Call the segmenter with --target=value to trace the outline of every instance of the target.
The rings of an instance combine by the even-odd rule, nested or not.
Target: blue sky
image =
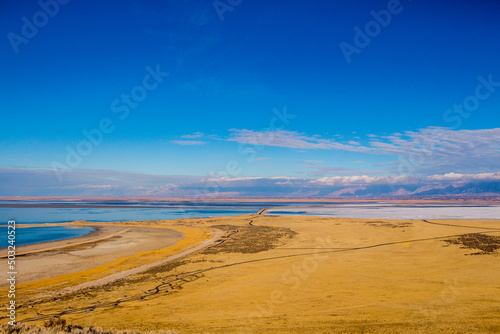
[[[407,177],[418,183],[431,175],[490,175],[494,180],[499,172],[500,70],[500,4],[494,2],[439,1],[286,1],[122,1],[119,6],[109,1],[3,1],[0,16],[1,89],[0,164],[3,195],[42,195],[73,194],[174,195],[177,185],[223,177],[228,181],[282,178],[312,182],[321,178],[350,177]],[[83,131],[98,129],[103,119],[113,129],[103,134],[98,144],[85,147]],[[139,98],[123,120],[115,106],[127,106],[122,98],[135,92]],[[390,13],[390,22],[370,33],[365,28],[375,21],[374,13]],[[356,46],[356,26],[371,38],[363,47]],[[67,162],[69,151],[88,148],[73,164]],[[344,42],[359,50],[346,58],[340,46]],[[150,190],[160,185],[173,190],[164,193]],[[470,111],[454,109],[454,105],[468,103]],[[21,190],[20,184],[31,183],[34,190]],[[151,76],[151,71],[163,73],[159,80]],[[145,187],[142,176],[152,180]],[[99,187],[113,190],[102,194]],[[35,175],[46,174],[43,182]],[[156,88],[144,89],[144,82]]]

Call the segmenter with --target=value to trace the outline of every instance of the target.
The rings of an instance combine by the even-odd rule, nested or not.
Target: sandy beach
[[[24,274],[19,275],[18,283],[25,283],[83,271],[103,265],[119,258],[133,255],[141,251],[150,251],[165,248],[173,245],[183,238],[183,234],[174,230],[154,228],[111,226],[98,226],[86,225],[97,229],[89,234],[80,237],[51,242],[40,243],[18,247],[17,255],[18,261],[18,271]],[[1,273],[1,286],[7,286],[5,273]],[[38,225],[28,225],[25,227],[33,227]]]

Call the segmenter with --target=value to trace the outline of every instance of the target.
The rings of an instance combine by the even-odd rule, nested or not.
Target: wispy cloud
[[[435,173],[446,173],[452,170],[463,173],[472,173],[496,171],[500,163],[500,128],[473,130],[455,130],[437,127],[433,127],[415,131],[409,131],[402,134],[396,134],[375,139],[370,142],[370,147],[375,147],[380,154],[396,155],[400,159],[410,160],[416,166],[415,171],[426,174]]]
[[[380,176],[358,175],[311,178],[289,177],[284,176],[274,177],[212,177],[206,178],[183,175],[155,175],[105,170],[74,169],[65,179],[65,183],[59,183],[52,170],[0,169],[0,196],[154,196],[177,197],[225,197],[264,196],[268,197],[279,196],[293,197],[308,196],[337,196],[349,194],[357,194],[361,191],[380,194],[395,193],[402,190],[405,195],[433,189],[442,189],[450,186],[457,187],[472,183],[500,183],[500,172],[469,174],[454,173],[436,174],[425,176],[392,175]]]
[[[280,130],[258,131],[243,129],[230,129],[231,134],[228,140],[242,143],[265,146],[272,146],[303,149],[340,150],[363,152],[367,152],[371,150],[363,147],[358,147],[358,145],[345,144],[329,139],[325,139],[319,136],[308,136],[300,132],[285,130]]]
[[[0,168],[0,196],[123,196],[134,196],[134,194],[146,196],[152,195],[168,187],[172,188],[177,187],[181,184],[188,184],[201,178],[196,176],[180,175],[158,175],[108,170],[74,169],[65,175],[64,182],[60,182],[52,169]]]
[[[202,145],[206,144],[206,142],[198,140],[171,140],[170,142],[177,145],[193,146],[196,145]]]
[[[210,141],[219,139],[216,135],[210,134],[206,134],[202,132],[193,132],[195,133],[188,134],[184,134],[180,136],[181,139],[176,140],[172,140],[169,142],[178,145],[191,146],[198,145],[202,145],[206,144]]]
[[[380,170],[363,170],[347,168],[343,167],[327,166],[311,163],[302,163],[302,167],[303,166],[310,169],[307,173],[313,177],[317,177],[335,174],[340,176],[345,175],[367,175],[380,174],[388,171]]]
[[[196,181],[201,183],[210,182],[217,182],[241,186],[246,185],[281,185],[285,184],[304,185],[354,186],[359,185],[371,185],[376,184],[380,185],[395,184],[401,185],[416,184],[454,184],[465,183],[475,181],[500,181],[500,172],[494,172],[492,173],[468,174],[452,173],[438,174],[427,176],[388,175],[384,176],[375,176],[361,175],[343,176],[325,177],[314,179],[309,178],[287,177],[242,177],[230,178],[226,177],[214,178],[207,178]]]
[[[426,176],[392,175],[379,176],[359,175],[313,178],[281,177],[267,177],[213,178],[196,181],[195,184],[201,185],[206,184],[216,184],[225,191],[239,192],[242,196],[281,196],[294,197],[307,196],[323,196],[368,195],[407,195],[418,194],[426,191],[438,189],[453,189],[471,184],[486,184],[491,183],[493,188],[498,186],[500,182],[500,171],[491,173],[469,174],[451,173]]]
[[[205,134],[201,132],[194,132],[196,133],[189,134],[185,134],[181,136],[181,138],[186,139],[191,139],[200,138],[205,136]]]
[[[426,177],[425,179],[431,181],[458,181],[462,182],[477,181],[485,181],[500,180],[500,172],[492,173],[467,174],[455,173],[448,173],[441,175],[431,175]]]
[[[500,128],[472,130],[456,130],[440,127],[430,127],[413,131],[409,131],[383,136],[373,134],[367,135],[365,141],[348,141],[344,142],[316,135],[310,136],[300,132],[284,130],[266,131],[258,131],[243,129],[231,129],[231,134],[228,140],[248,144],[307,150],[323,150],[356,152],[392,156],[397,159],[392,164],[397,164],[401,159],[410,160],[417,170],[422,173],[446,173],[451,169],[465,173],[470,172],[487,172],[494,171],[500,164]]]

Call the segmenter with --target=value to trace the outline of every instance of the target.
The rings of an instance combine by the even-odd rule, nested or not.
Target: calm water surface
[[[186,201],[168,202],[150,201],[146,202],[112,200],[99,202],[93,201],[0,201],[0,229],[0,247],[7,247],[7,230],[5,226],[9,220],[15,220],[17,225],[33,223],[60,223],[81,220],[96,222],[104,222],[167,219],[175,219],[199,217],[204,218],[220,216],[232,216],[256,213],[263,207],[286,205],[293,205],[298,203],[231,202],[205,202],[195,203]],[[75,229],[70,229],[62,227],[46,227],[20,228],[16,230],[16,245],[59,240],[84,235],[93,230],[89,228]],[[44,207],[20,207],[20,205],[39,206]]]
[[[48,241],[55,241],[84,235],[94,230],[93,228],[78,228],[56,227],[32,227],[30,228],[16,228],[16,234],[15,245],[19,246],[24,245]],[[0,239],[0,248],[6,247],[9,245],[7,237],[7,226],[0,226],[0,235],[5,236]]]

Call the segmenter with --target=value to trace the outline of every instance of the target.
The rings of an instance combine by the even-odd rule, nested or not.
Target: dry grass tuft
[[[163,330],[156,332],[123,331],[113,330],[107,330],[97,327],[85,327],[76,325],[66,324],[66,320],[61,318],[58,318],[49,320],[44,323],[44,326],[30,325],[22,323],[17,323],[14,327],[6,324],[0,326],[0,333],[13,334],[90,334],[179,334],[170,330],[164,331]]]
[[[256,253],[273,249],[285,243],[286,240],[294,237],[298,233],[288,228],[268,226],[244,226],[222,225],[216,225],[211,227],[225,231],[228,237],[222,238],[222,242],[217,245],[206,249],[202,254],[233,253]]]
[[[409,227],[413,225],[414,224],[410,222],[398,223],[389,222],[381,221],[369,221],[364,224],[376,227],[383,227],[400,228]]]
[[[497,251],[500,247],[500,237],[496,236],[492,236],[479,233],[472,233],[468,234],[464,234],[452,239],[443,240],[449,244],[459,245],[462,249],[476,249],[481,251],[479,252],[475,252],[467,255],[476,255],[497,254]]]

